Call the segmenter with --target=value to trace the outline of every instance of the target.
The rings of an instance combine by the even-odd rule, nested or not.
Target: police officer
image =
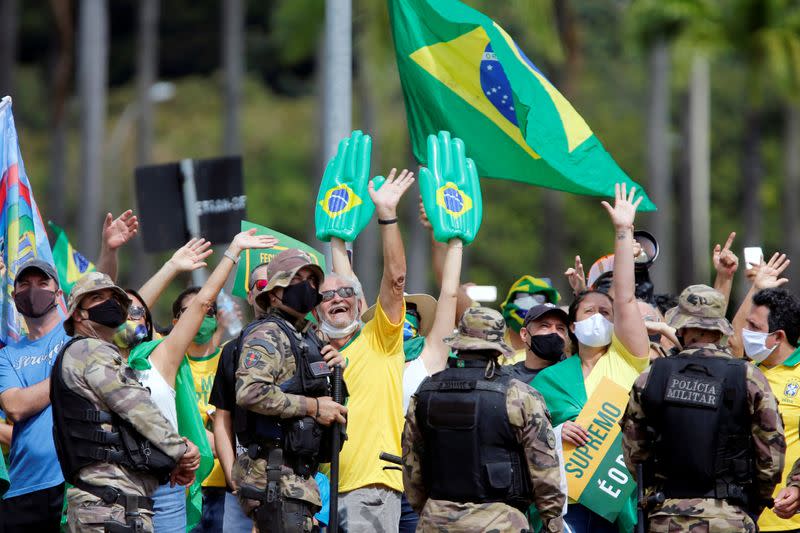
[[[471,307],[463,314],[457,333],[443,340],[457,353],[458,359],[450,359],[448,368],[426,379],[411,399],[402,440],[404,485],[409,502],[420,515],[418,531],[520,531],[528,529],[528,521],[524,513],[533,502],[538,509],[546,531],[563,531],[561,512],[566,499],[560,488],[559,462],[549,414],[538,391],[506,374],[498,362],[498,357],[512,353],[511,347],[504,342],[505,324],[501,314],[488,308]]]
[[[329,367],[342,362],[342,358],[332,346],[322,344],[305,317],[321,300],[318,289],[325,276],[308,254],[296,249],[288,249],[274,257],[267,268],[267,285],[255,301],[261,309],[266,309],[266,316],[245,335],[236,374],[236,403],[242,411],[235,414],[234,424],[239,441],[249,451],[239,456],[232,472],[244,512],[254,519],[259,531],[288,533],[313,531],[312,517],[321,507],[319,491],[314,479],[319,463],[327,461],[331,445],[323,428],[334,422],[344,423],[347,409],[330,398]]]
[[[54,364],[51,382],[51,400],[53,411],[53,432],[58,456],[65,479],[75,487],[67,490],[69,531],[110,531],[129,532],[152,531],[152,501],[149,497],[159,484],[170,479],[184,485],[192,482],[199,460],[197,447],[181,438],[151,399],[149,391],[139,383],[111,340],[117,328],[125,322],[130,299],[108,276],[99,272],[91,272],[79,279],[70,292],[64,330],[74,338],[63,347]]]
[[[676,356],[658,359],[635,381],[626,412],[622,418],[624,458],[629,471],[636,472],[636,464],[642,464],[645,478],[638,481],[667,498],[651,510],[649,524],[650,532],[706,531],[726,533],[756,531],[754,520],[768,503],[783,469],[785,441],[776,399],[762,373],[748,362],[733,358],[726,345],[733,330],[725,316],[726,300],[721,293],[705,285],[693,285],[684,290],[677,306],[667,313],[666,319],[682,339],[684,350]]]

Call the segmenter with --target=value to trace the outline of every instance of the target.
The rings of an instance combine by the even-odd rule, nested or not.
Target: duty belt
[[[141,496],[125,494],[113,487],[102,487],[86,483],[79,479],[76,479],[73,485],[77,488],[102,499],[104,503],[109,505],[116,504],[126,507],[127,500],[131,499],[135,499],[136,508],[152,511],[154,503],[152,498]]]

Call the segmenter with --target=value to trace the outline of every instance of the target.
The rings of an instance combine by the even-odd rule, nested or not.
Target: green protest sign
[[[241,252],[232,293],[236,297],[246,298],[250,281],[249,277],[252,270],[260,264],[267,263],[276,255],[285,249],[296,248],[308,252],[317,264],[325,271],[325,257],[315,249],[300,241],[264,226],[242,220],[240,230],[245,231],[256,227],[256,235],[271,235],[278,239],[278,244],[271,248],[249,250]]]

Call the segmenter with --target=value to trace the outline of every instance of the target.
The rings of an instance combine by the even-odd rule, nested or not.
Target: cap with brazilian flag
[[[234,296],[246,298],[250,282],[249,277],[252,270],[260,264],[269,263],[273,257],[284,250],[295,248],[307,252],[315,263],[325,270],[325,260],[323,255],[315,249],[304,243],[267,227],[243,220],[241,224],[241,230],[246,231],[256,227],[256,235],[271,235],[278,239],[278,244],[271,248],[246,250],[241,253],[233,288],[231,292]]]
[[[84,256],[74,249],[70,243],[66,233],[63,229],[51,221],[48,221],[48,225],[55,235],[55,242],[53,246],[53,257],[59,279],[59,284],[65,294],[69,294],[74,283],[87,272],[95,271],[95,265]]]
[[[427,164],[427,135],[444,130],[463,140],[482,177],[512,180],[583,195],[614,197],[614,183],[623,182],[636,185],[638,195],[644,196],[640,210],[656,209],[639,185],[634,184],[608,153],[580,115],[525,55],[507,33],[491,19],[457,0],[389,0],[390,14],[399,72],[405,99],[407,118],[414,155],[423,164]]]

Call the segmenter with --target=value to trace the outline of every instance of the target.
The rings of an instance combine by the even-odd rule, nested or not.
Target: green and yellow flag
[[[72,247],[64,230],[49,220],[48,225],[53,232],[56,238],[53,247],[53,258],[59,279],[59,283],[65,295],[69,294],[72,287],[77,280],[83,275],[88,272],[95,271],[95,265]]]
[[[583,195],[614,197],[614,183],[634,184],[608,153],[580,115],[525,55],[509,35],[490,18],[456,0],[388,0],[399,72],[405,99],[407,118],[414,153],[420,164],[427,164],[427,135],[444,130],[463,140],[482,177],[512,180]],[[656,208],[637,183],[637,192],[645,197],[639,209],[652,211]]]
[[[249,277],[252,270],[260,264],[267,263],[276,255],[285,249],[296,248],[311,254],[312,259],[325,271],[325,257],[315,249],[308,245],[284,234],[263,226],[243,220],[241,224],[241,230],[246,231],[253,228],[257,229],[256,235],[271,235],[278,239],[278,244],[272,248],[262,249],[252,249],[241,252],[233,287],[232,294],[241,298],[246,298],[250,282]]]

